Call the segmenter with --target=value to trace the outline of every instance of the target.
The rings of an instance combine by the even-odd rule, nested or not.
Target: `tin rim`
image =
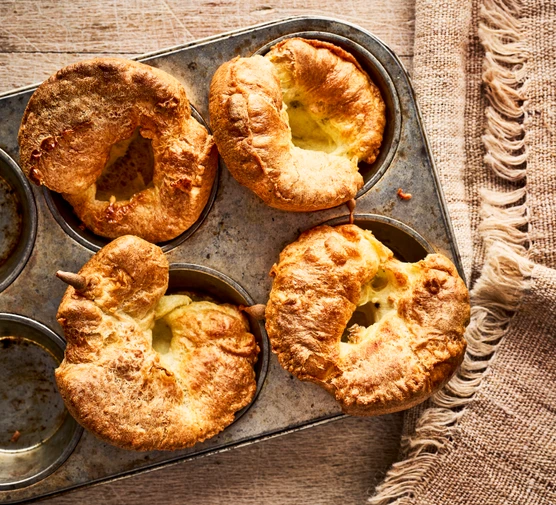
[[[93,233],[92,231],[87,229],[75,214],[71,205],[59,194],[43,186],[43,194],[48,207],[51,213],[64,232],[77,242],[91,251],[96,252],[113,240]],[[198,218],[189,228],[175,238],[168,241],[156,243],[166,253],[179,246],[194,234],[204,221],[208,215],[215,201],[219,185],[220,175],[220,156],[218,153],[217,169],[209,197],[206,204]],[[207,123],[194,106],[190,104],[192,116],[211,134],[211,131]]]
[[[218,302],[223,303],[242,304],[250,307],[256,303],[246,290],[238,283],[228,276],[214,269],[201,265],[185,263],[171,263],[170,268],[170,280],[169,291],[173,291],[187,288],[187,285],[178,284],[172,285],[172,275],[179,272],[190,273],[194,272],[208,282],[198,289],[210,295],[214,295]],[[237,422],[255,403],[262,388],[268,371],[269,361],[269,347],[268,337],[263,322],[257,320],[248,314],[244,313],[248,320],[251,331],[255,337],[260,349],[257,362],[254,366],[257,384],[255,393],[250,403],[234,414],[234,421],[228,425],[225,429]],[[235,300],[230,297],[228,292],[222,295],[219,286],[225,285],[230,292],[237,296]]]
[[[360,198],[380,180],[390,166],[399,146],[401,133],[402,118],[400,102],[396,88],[389,74],[377,58],[367,49],[349,38],[334,33],[319,31],[302,31],[288,34],[277,38],[265,44],[252,54],[257,55],[264,55],[276,44],[286,39],[298,37],[309,39],[316,39],[331,43],[344,49],[354,57],[369,76],[371,80],[379,89],[386,106],[386,124],[378,157],[371,165],[359,163],[360,172],[364,179],[364,183],[361,189],[356,194],[355,199]],[[366,171],[361,172],[362,166]]]
[[[8,168],[7,181],[17,192],[22,199],[21,204],[23,208],[23,218],[22,229],[18,244],[11,258],[15,258],[12,265],[7,267],[7,273],[0,275],[0,293],[4,290],[11,284],[12,284],[22,271],[27,263],[34,247],[37,231],[37,210],[31,186],[16,162],[4,151],[0,148],[0,163]],[[2,268],[10,262],[9,258]]]
[[[50,475],[64,463],[72,453],[77,445],[83,433],[83,429],[73,418],[68,411],[66,421],[70,424],[69,430],[71,430],[72,434],[69,440],[54,461],[35,474],[23,479],[8,483],[0,483],[0,491],[6,491],[26,487],[39,481]],[[0,313],[0,321],[6,321],[30,328],[41,335],[45,339],[40,343],[34,338],[30,338],[35,344],[45,348],[53,354],[56,359],[62,360],[64,356],[65,346],[65,341],[58,335],[48,327],[37,321],[21,315],[9,313]]]

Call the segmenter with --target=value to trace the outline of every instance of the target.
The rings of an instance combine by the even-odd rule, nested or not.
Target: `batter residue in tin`
[[[2,266],[10,257],[17,246],[20,239],[22,228],[22,208],[18,196],[12,187],[0,176],[0,266]]]

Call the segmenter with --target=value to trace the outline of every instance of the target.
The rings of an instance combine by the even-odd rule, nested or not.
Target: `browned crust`
[[[463,360],[466,344],[463,334],[468,323],[470,312],[468,291],[452,263],[443,255],[431,254],[416,264],[407,264],[396,260],[386,248],[370,248],[364,232],[353,224],[336,227],[321,226],[304,233],[297,241],[286,247],[271,271],[274,281],[266,311],[266,327],[273,349],[284,368],[301,379],[319,384],[335,396],[346,413],[354,415],[378,415],[402,410],[422,402],[446,383]],[[341,352],[341,336],[361,296],[361,287],[375,277],[378,269],[387,272],[393,280],[395,291],[390,300],[395,310],[375,324],[377,330],[372,338],[347,345],[349,350]]]
[[[84,292],[76,292],[72,286],[68,288],[61,302],[57,317],[65,332],[67,344],[64,360],[56,371],[57,384],[68,410],[79,423],[99,437],[121,448],[140,450],[167,450],[187,447],[213,436],[233,421],[235,413],[252,400],[256,387],[254,369],[258,347],[245,319],[236,307],[210,304],[181,316],[179,327],[185,341],[178,340],[179,364],[169,367],[163,364],[158,353],[151,346],[150,330],[154,322],[154,308],[165,292],[168,284],[168,263],[162,251],[157,247],[136,237],[124,236],[111,242],[86,263],[79,273],[89,281]]]
[[[385,106],[377,88],[352,56],[334,45],[321,41],[292,38],[278,44],[264,57],[237,58],[222,65],[214,75],[210,88],[209,105],[211,124],[219,151],[232,175],[242,184],[254,191],[266,204],[279,209],[294,211],[311,211],[334,207],[352,199],[364,183],[357,169],[357,161],[373,162],[378,154],[385,123]],[[293,147],[277,68],[288,69],[295,86],[312,105],[313,110],[321,119],[330,118],[338,124],[338,130],[344,132],[343,142],[350,147],[351,157],[334,156],[320,151],[308,151]]]
[[[96,234],[110,238],[133,233],[153,243],[172,239],[187,229],[197,220],[208,199],[217,169],[217,153],[211,136],[192,116],[185,90],[178,80],[161,70],[133,61],[114,58],[98,58],[66,66],[41,84],[32,96],[25,110],[19,133],[21,167],[30,180],[62,194],[72,205],[79,218]],[[107,162],[113,144],[131,137],[138,127],[143,137],[151,139],[154,156],[153,184],[131,198],[113,203],[95,200],[96,182]]]

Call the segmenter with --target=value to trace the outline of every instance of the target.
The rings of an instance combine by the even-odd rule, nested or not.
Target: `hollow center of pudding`
[[[152,331],[152,343],[153,349],[161,355],[161,358],[170,353],[173,336],[172,328],[166,316],[176,309],[189,305],[193,302],[189,296],[182,294],[164,295],[158,303],[155,312],[155,322]]]
[[[335,153],[338,149],[338,144],[334,138],[330,131],[330,118],[321,118],[312,113],[309,106],[295,96],[291,97],[287,91],[284,95],[284,103],[286,104],[289,123],[292,135],[292,141],[295,146],[307,150],[320,151],[328,153]]]
[[[374,278],[368,283],[362,286],[362,290],[358,306],[355,310],[347,324],[340,341],[347,344],[358,343],[364,337],[365,331],[381,320],[386,314],[394,309],[394,304],[391,297],[392,293],[393,285],[389,277],[389,273],[380,268]]]
[[[354,330],[361,328],[365,328],[370,326],[376,322],[377,310],[380,306],[379,302],[368,302],[363,305],[358,306],[352,315],[341,337],[341,341],[345,343],[352,343],[356,332]]]
[[[136,194],[153,185],[154,157],[151,140],[141,136],[139,128],[138,127],[130,138],[115,143],[111,148],[109,158],[101,175],[96,182],[96,200],[105,201],[111,201],[114,197],[116,201],[131,199]]]
[[[287,116],[294,146],[304,150],[317,151],[338,155],[346,155],[346,146],[342,145],[341,135],[329,113],[329,107],[315,99],[314,95],[316,92],[313,88],[312,93],[295,85],[295,79],[292,73],[292,66],[272,57],[270,59],[277,73],[282,93],[282,100],[286,107]]]
[[[167,323],[164,319],[157,319],[152,331],[152,345],[154,350],[160,354],[165,354],[169,352],[173,335],[171,327]]]
[[[155,322],[152,331],[152,348],[161,355],[167,355],[171,350],[171,345],[174,334],[166,316],[176,309],[188,306],[196,302],[209,302],[217,304],[219,302],[210,295],[197,291],[179,289],[175,291],[171,290],[159,301],[155,311]]]

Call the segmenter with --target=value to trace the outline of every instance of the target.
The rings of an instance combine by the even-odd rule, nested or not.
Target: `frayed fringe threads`
[[[482,222],[479,229],[485,245],[485,262],[480,276],[471,292],[471,321],[466,333],[468,348],[463,362],[457,374],[444,389],[431,398],[432,406],[421,414],[414,433],[401,441],[407,458],[394,464],[376,490],[376,494],[368,500],[371,505],[382,505],[413,496],[439,452],[443,451],[449,444],[459,419],[465,412],[462,408],[470,402],[479,387],[493,355],[509,324],[513,313],[518,310],[522,295],[529,287],[532,265],[526,255],[530,244],[528,230],[528,218],[525,183],[521,188],[509,192],[481,191],[481,210]],[[524,181],[526,174],[527,148],[526,79],[528,51],[522,36],[519,18],[519,4],[514,0],[485,0],[480,12],[481,17],[479,36],[485,51],[483,78],[489,103],[486,111],[487,125],[483,141],[486,150],[485,163],[501,178],[510,181]]]

